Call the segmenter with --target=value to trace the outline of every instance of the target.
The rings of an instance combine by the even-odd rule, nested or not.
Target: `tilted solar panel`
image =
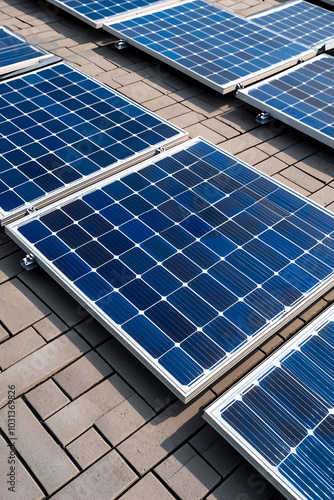
[[[153,155],[157,148],[181,141],[187,134],[177,127],[167,122],[111,89],[67,64],[60,63],[51,67],[43,69],[0,83],[0,224],[23,213],[29,207],[49,203],[53,200],[96,180],[139,159]]]
[[[299,65],[265,81],[254,85],[246,89],[238,90],[236,96],[240,99],[269,114],[287,124],[305,133],[329,146],[334,147],[334,92],[333,88],[334,76],[334,58],[328,55],[323,55]]]
[[[189,400],[302,309],[333,283],[334,249],[334,215],[247,165],[232,155],[201,139],[194,139],[101,183],[7,227],[8,234],[22,247],[35,255],[38,262],[106,327],[113,333],[184,401]]]
[[[7,28],[0,26],[0,75],[28,67],[39,62],[39,61],[48,59],[51,56],[44,51],[28,43],[21,37],[17,35]]]
[[[182,0],[48,0],[53,4],[65,11],[77,17],[88,24],[96,28],[101,28],[103,23],[125,17],[154,9],[161,5],[167,5],[174,4]]]
[[[143,16],[137,16],[125,21],[104,26],[105,30],[174,67],[182,72],[223,93],[235,90],[238,84],[248,84],[295,64],[299,58],[307,59],[316,53],[303,45],[280,36],[250,21],[202,0],[193,0]]]
[[[328,500],[334,498],[334,331],[334,305],[321,314],[318,318],[226,393],[205,411],[204,418],[236,448],[270,481],[289,499],[302,500]]]
[[[315,47],[319,48],[324,47],[328,50],[334,47],[334,12],[332,12],[303,0],[295,0],[249,17],[248,19],[281,35],[310,47]]]

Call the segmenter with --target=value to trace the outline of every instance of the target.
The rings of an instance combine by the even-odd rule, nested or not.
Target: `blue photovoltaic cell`
[[[144,9],[164,3],[164,0],[83,0],[50,0],[50,2],[69,12],[96,27],[101,27],[102,22],[110,18],[137,12]]]
[[[269,10],[248,18],[254,22],[292,40],[310,47],[322,47],[327,42],[334,41],[334,13],[311,3],[301,0],[297,0]]]
[[[202,0],[195,0],[149,14],[105,26],[107,30],[144,50],[218,90],[233,90],[237,84],[258,76],[259,79],[264,72],[279,70],[280,65],[284,65],[309,52],[306,47],[247,20]]]
[[[172,383],[184,397],[195,387],[204,385],[208,377],[229,363],[232,356],[277,321],[333,275],[334,253],[334,216],[265,176],[228,153],[201,139],[196,139],[156,158],[112,181],[103,181],[98,188],[87,188],[82,195],[52,210],[41,212],[30,221],[15,223],[15,237],[34,253],[39,252],[53,272],[60,273],[64,283],[71,284],[75,294],[82,293],[97,314],[119,328],[123,337],[136,348],[165,379],[172,378]],[[211,204],[197,193],[209,192],[219,182],[219,188]],[[153,197],[150,188],[164,195]],[[191,188],[188,184],[190,177],[194,182]]]
[[[100,83],[68,65],[63,63],[0,83],[0,217],[10,213],[47,196],[99,174],[108,167],[113,167],[134,158],[170,141],[182,137],[184,132]],[[95,209],[103,206],[103,200],[91,201]]]
[[[205,417],[215,428],[245,452],[246,456],[255,466],[259,466],[262,473],[290,498],[301,500],[328,500],[334,497],[334,345],[334,307],[332,306],[292,340],[224,395],[206,410]]]
[[[47,56],[45,52],[31,45],[8,29],[0,25],[0,74],[8,73],[12,71],[26,67],[36,62],[42,57]]]
[[[334,92],[333,88],[334,74],[334,57],[323,55],[315,59],[297,66],[277,76],[243,90],[238,90],[237,97],[270,114],[271,115],[332,147],[334,146]]]

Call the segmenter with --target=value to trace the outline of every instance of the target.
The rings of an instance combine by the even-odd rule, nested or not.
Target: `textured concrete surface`
[[[160,500],[168,499],[253,500],[278,500],[282,498],[229,444],[203,421],[202,412],[207,405],[289,338],[334,300],[334,290],[328,293],[216,382],[197,399],[185,406],[155,377],[42,270],[24,271],[19,264],[23,252],[0,230],[0,498],[6,500],[39,500],[47,498],[58,500],[108,500],[112,498]],[[0,22],[38,46],[55,54],[163,117],[184,128],[193,136],[200,134],[292,188],[334,211],[333,152],[310,138],[276,122],[261,127],[255,120],[256,110],[236,99],[232,94],[223,97],[133,48],[119,52],[114,47],[114,39],[81,23],[42,0],[0,0]],[[17,415],[16,493],[7,490],[9,428],[6,422],[8,385],[15,387]],[[245,16],[278,4],[275,0],[218,0],[216,4]]]

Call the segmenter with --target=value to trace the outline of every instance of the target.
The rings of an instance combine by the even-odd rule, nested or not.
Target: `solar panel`
[[[306,46],[319,48],[323,47],[327,50],[334,48],[334,13],[325,9],[302,0],[296,0],[268,10],[250,17],[248,19],[279,34]]]
[[[119,23],[104,25],[105,30],[174,67],[182,72],[223,93],[235,90],[238,84],[250,83],[294,64],[301,58],[307,59],[316,53],[297,42],[286,39],[248,20],[201,0],[193,0],[143,16],[138,16]]]
[[[334,147],[334,93],[333,89],[334,73],[334,57],[323,55],[299,65],[265,81],[254,85],[247,89],[238,90],[235,96],[287,124],[305,133],[329,146]]]
[[[75,189],[109,174],[112,170],[117,169],[154,154],[157,148],[183,140],[187,135],[184,131],[153,114],[118,93],[67,64],[60,63],[51,67],[8,80],[0,84],[0,218],[2,223],[23,213],[29,207],[49,203],[57,197],[64,196],[67,190]]]
[[[101,28],[103,23],[113,20],[126,17],[130,15],[136,15],[139,13],[152,10],[162,5],[168,5],[177,3],[182,0],[83,0],[48,0],[53,4],[65,11],[71,14],[92,26],[96,28]]]
[[[3,26],[0,26],[0,75],[1,75],[30,66],[50,57],[46,52],[28,43],[22,38]]]
[[[334,215],[206,141],[197,138],[102,182],[51,207],[10,225],[6,229],[11,237],[28,252],[59,282],[98,320],[113,333],[185,402],[189,400],[302,309],[333,283]]]
[[[328,500],[334,498],[334,368],[334,305],[324,312],[314,321],[214,403],[205,411],[204,418],[236,448],[289,499],[302,500]]]

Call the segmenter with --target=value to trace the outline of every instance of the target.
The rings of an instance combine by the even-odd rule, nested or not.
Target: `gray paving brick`
[[[98,459],[109,451],[110,451],[110,447],[102,437],[97,433],[95,429],[91,428],[67,446],[67,449],[71,455],[80,466],[83,469],[85,469],[98,460]]]
[[[260,162],[264,161],[268,158],[268,154],[267,154],[257,147],[253,147],[237,155],[240,159],[253,166]]]
[[[208,496],[208,500],[234,500],[244,498],[248,500],[269,500],[275,491],[272,485],[271,485],[250,465],[248,463],[244,463],[215,490]]]
[[[249,112],[242,108],[237,109],[221,115],[219,117],[220,120],[236,129],[239,132],[245,132],[253,129],[259,127],[259,124],[256,122],[254,113]]]
[[[65,484],[78,473],[78,470],[58,444],[52,438],[38,421],[26,404],[19,398],[16,403],[16,411],[19,418],[16,419],[15,438],[16,436],[16,449],[28,465],[49,494],[51,494]],[[0,418],[1,426],[4,430],[8,428],[7,423],[7,408],[0,410]]]
[[[12,241],[8,241],[3,243],[2,245],[0,241],[0,259],[4,259],[3,258],[8,256],[19,250],[19,247]],[[0,239],[1,237],[1,232],[0,234]]]
[[[256,167],[258,169],[264,173],[268,175],[272,175],[282,171],[287,168],[285,163],[284,163],[276,157],[271,157],[257,164]]]
[[[178,401],[174,403],[131,436],[118,447],[120,451],[141,475],[149,470],[170,453],[184,442],[203,425],[201,410],[213,399],[213,395],[211,391],[207,391],[205,394],[187,406]]]
[[[47,418],[70,402],[69,398],[62,392],[52,379],[49,379],[31,391],[25,396],[34,409],[40,416],[43,420]]]
[[[312,193],[320,189],[324,186],[323,182],[295,167],[296,166],[291,166],[286,169],[282,172],[281,172],[283,176],[287,178],[296,184],[300,185],[302,187]]]
[[[181,128],[185,128],[185,129],[190,126],[203,120],[206,117],[202,114],[200,114],[193,111],[189,111],[189,112],[177,117],[171,119],[170,121],[175,125]]]
[[[27,391],[36,385],[42,382],[65,366],[79,357],[88,350],[87,344],[74,332],[69,332],[49,343],[23,359],[0,374],[0,407],[7,402],[7,384],[14,384],[16,387],[16,393],[19,395]]]
[[[282,152],[280,152],[275,156],[279,159],[289,165],[292,165],[303,159],[308,157],[316,152],[317,150],[316,146],[311,141],[307,142],[305,141],[294,145],[286,149]]]
[[[171,500],[175,498],[159,481],[152,473],[149,473],[133,486],[123,495],[121,497],[122,500],[151,500],[155,499],[160,500]]]
[[[2,498],[5,500],[9,499],[18,500],[41,500],[45,498],[44,494],[31,476],[27,471],[17,456],[15,458],[15,463],[9,464],[4,458],[9,456],[10,449],[4,439],[0,435],[0,456],[3,458],[0,461],[0,481],[2,493]],[[13,471],[15,479],[12,483],[7,483],[12,479],[6,475]],[[10,467],[15,467],[11,471]],[[9,490],[9,488],[14,488],[13,490]]]
[[[114,338],[97,349],[100,355],[111,365],[113,369],[121,375],[134,389],[155,411],[159,411],[175,399],[174,395],[139,361],[124,347]]]
[[[325,159],[320,157],[316,154],[310,156],[304,160],[296,163],[296,167],[324,182],[325,183],[331,182],[333,178],[334,174],[334,165],[333,161],[328,161]]]
[[[121,442],[151,419],[155,414],[153,410],[136,394],[133,395],[105,414],[95,422],[95,425],[113,446],[117,446]]]
[[[112,373],[111,368],[96,352],[92,351],[87,354],[57,374],[53,378],[57,383],[72,399],[76,398],[98,382]]]
[[[201,123],[200,123],[190,126],[187,130],[188,132],[192,138],[199,136],[215,144],[218,144],[222,139],[220,135],[211,129],[205,126]]]
[[[111,500],[117,497],[137,479],[137,476],[114,449],[85,471],[77,478],[56,494],[52,500],[71,500],[75,499],[86,500]]]
[[[4,327],[0,325],[0,342],[1,342],[9,338],[9,334],[5,328]]]
[[[205,426],[199,433],[190,440],[190,443],[195,450],[217,471],[220,476],[224,478],[241,463],[242,459],[241,455],[224,439],[210,426]]]
[[[111,334],[99,323],[90,316],[86,321],[76,326],[75,329],[88,343],[94,347],[96,347],[101,344],[105,341],[111,338]]]
[[[308,191],[301,186],[291,181],[282,175],[278,173],[278,174],[273,175],[272,178],[278,181],[289,188],[290,188],[302,195],[307,197],[310,195],[309,191]]]
[[[43,298],[43,300],[58,317],[70,327],[73,326],[87,317],[88,317],[88,313],[45,272],[41,268],[37,268],[28,272],[26,271],[20,274],[20,279],[38,296]]]
[[[110,410],[131,396],[133,390],[115,374],[108,379],[102,382],[80,397],[46,420],[47,425],[50,429],[65,446],[72,441],[94,424],[95,421]]]
[[[27,356],[41,347],[45,342],[41,336],[31,327],[28,329],[13,337],[3,345],[0,351],[0,366],[2,370],[4,370],[18,361],[23,358]]]
[[[163,94],[157,90],[146,83],[142,82],[136,82],[138,83],[133,83],[122,88],[122,92],[123,94],[139,103],[144,103],[144,102],[161,96]]]
[[[2,322],[9,330],[13,334],[18,333],[50,313],[50,311],[44,304],[17,279],[14,279],[9,282],[3,283],[0,287],[0,317]]]
[[[33,325],[34,329],[48,342],[52,340],[68,330],[68,327],[53,313],[38,322]]]
[[[325,186],[310,196],[311,197],[309,198],[318,203],[324,207],[334,202],[334,185],[333,183],[333,187],[329,186]]]
[[[283,343],[283,339],[278,335],[275,335],[268,340],[259,347],[261,351],[262,351],[267,355],[271,354],[274,350],[275,350]]]
[[[326,307],[327,307],[327,302],[323,299],[321,299],[318,301],[310,307],[308,308],[301,314],[299,316],[304,322],[308,322],[310,321]]]
[[[285,341],[289,338],[301,328],[304,326],[304,322],[299,318],[297,318],[291,322],[278,332],[278,333]]]
[[[205,126],[213,130],[218,133],[218,134],[224,138],[229,139],[233,137],[237,136],[240,134],[235,129],[225,123],[221,121],[216,118],[210,118],[202,122]]]
[[[211,490],[218,484],[221,478],[188,444],[184,445],[155,469],[156,472],[173,491],[183,500],[200,500]]]

